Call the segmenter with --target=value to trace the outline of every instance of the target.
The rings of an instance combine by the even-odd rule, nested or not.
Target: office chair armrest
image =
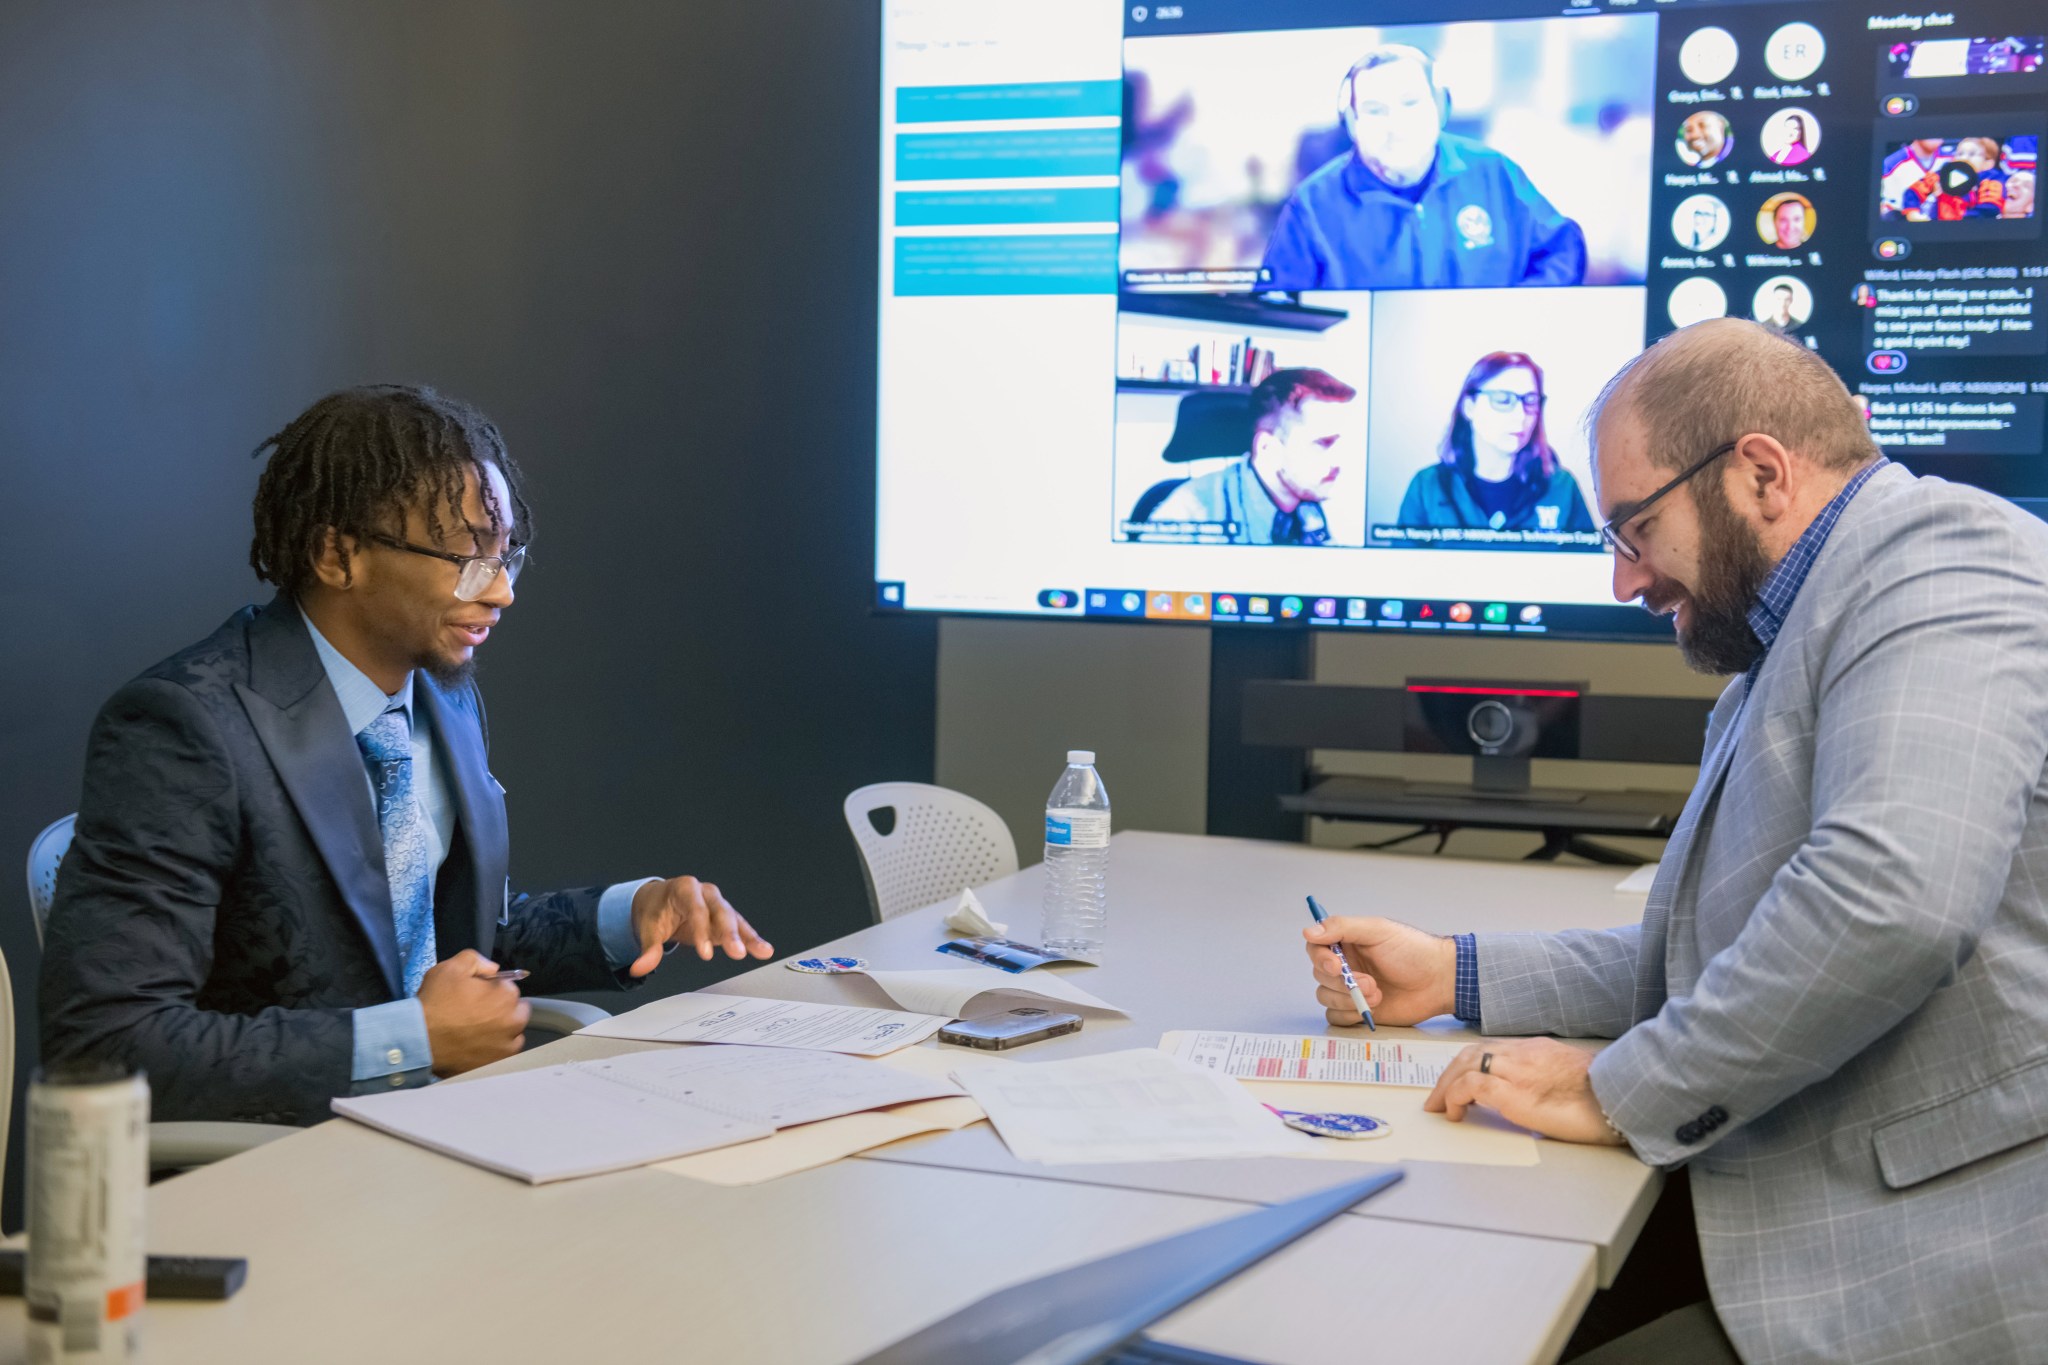
[[[599,1007],[579,1002],[551,998],[534,997],[527,999],[531,1009],[528,1028],[564,1035],[572,1034],[584,1027],[612,1017],[609,1012]]]
[[[149,1162],[152,1170],[183,1170],[215,1162],[304,1130],[296,1127],[256,1123],[213,1121],[184,1121],[180,1122],[156,1122],[149,1125]]]

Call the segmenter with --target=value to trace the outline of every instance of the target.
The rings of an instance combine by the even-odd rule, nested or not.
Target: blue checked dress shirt
[[[1821,511],[1766,578],[1746,616],[1752,631],[1763,647],[1748,673],[1752,684],[1817,557],[1850,501],[1876,472],[1891,462],[1882,457],[1861,469]],[[1482,1016],[1475,934],[1454,935],[1455,958],[1454,1014],[1460,1021],[1478,1026]]]
[[[394,877],[393,903],[402,960],[406,967],[406,998],[354,1010],[352,1079],[361,1090],[372,1080],[383,1088],[423,1083],[431,1077],[431,1051],[408,944],[429,954],[419,972],[434,964],[432,888],[453,840],[456,816],[450,784],[430,730],[412,706],[413,681],[410,674],[397,693],[388,694],[341,654],[307,618],[306,626],[358,746],[365,749],[365,782],[388,847],[392,841],[375,761],[367,753],[366,731],[385,722],[384,736],[401,723],[409,755],[411,800],[416,809],[409,824],[407,868],[416,860],[425,886],[425,933],[408,939],[404,898]],[[600,898],[596,925],[609,965],[616,971],[631,963],[641,952],[630,920],[633,894],[652,877],[611,885]],[[379,738],[384,752],[390,752],[388,739]]]

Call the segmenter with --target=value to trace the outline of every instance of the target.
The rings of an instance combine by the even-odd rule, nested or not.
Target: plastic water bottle
[[[1098,958],[1105,942],[1107,852],[1110,830],[1110,800],[1094,765],[1094,752],[1076,749],[1067,753],[1067,766],[1047,802],[1044,860],[1045,867],[1042,942],[1047,949]]]

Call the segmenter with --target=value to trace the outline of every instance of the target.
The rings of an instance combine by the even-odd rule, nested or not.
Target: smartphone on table
[[[956,1021],[940,1030],[937,1037],[942,1042],[988,1050],[1005,1050],[1025,1044],[1078,1031],[1082,1025],[1082,1016],[1034,1007],[1020,1007],[1000,1014]]]

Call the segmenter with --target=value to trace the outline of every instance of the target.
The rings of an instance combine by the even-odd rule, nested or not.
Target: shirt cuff
[[[627,969],[640,955],[642,950],[632,923],[631,912],[633,899],[641,887],[660,878],[650,877],[611,885],[601,894],[596,915],[597,931],[609,968],[615,972]]]
[[[422,1007],[416,997],[355,1009],[353,1013],[353,1053],[352,1080],[357,1083],[389,1077],[389,1089],[407,1085],[410,1073],[428,1074],[433,1059]]]
[[[1460,1021],[1478,1027],[1482,1018],[1478,964],[1475,935],[1471,933],[1454,935],[1455,959],[1454,1014]]]

